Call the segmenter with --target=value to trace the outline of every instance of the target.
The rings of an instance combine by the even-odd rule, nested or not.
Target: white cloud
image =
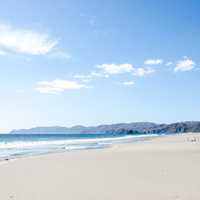
[[[108,74],[100,73],[102,72],[97,72],[93,71],[92,73],[91,71],[91,76],[94,77],[103,78],[107,78],[110,76]]]
[[[184,58],[183,60],[178,61],[175,68],[174,69],[175,72],[182,71],[188,71],[192,70],[195,66],[195,62],[192,60],[188,58]]]
[[[0,48],[2,48],[8,51],[14,52],[16,53],[20,53],[32,55],[44,55],[49,53],[53,51],[56,46],[58,42],[59,41],[50,39],[48,34],[44,33],[35,32],[30,30],[22,29],[18,29],[14,28],[10,25],[4,24],[0,24]]]
[[[75,90],[83,88],[88,88],[88,86],[81,84],[76,81],[62,80],[55,80],[51,81],[43,81],[38,83],[38,87],[35,89],[41,93],[57,94],[65,91],[66,90]]]
[[[102,70],[103,73],[108,74],[117,74],[128,73],[132,71],[133,71],[134,68],[133,68],[132,64],[103,64],[101,65],[97,65],[96,67]]]
[[[149,65],[156,65],[164,63],[163,62],[163,60],[161,59],[149,59],[145,61],[144,60],[144,64]]]
[[[145,68],[139,67],[141,68],[135,68],[133,72],[134,77],[135,76],[142,77],[155,72],[155,70],[154,69],[149,67]]]
[[[83,81],[88,81],[94,78],[107,78],[112,75],[122,74],[125,73],[129,73],[134,71],[132,64],[103,64],[101,65],[96,65],[96,69],[97,68],[100,70],[93,71],[88,74],[84,75],[85,74],[75,74],[74,77],[75,79],[79,79]]]
[[[113,75],[117,75],[127,73],[135,76],[142,77],[155,72],[155,71],[153,68],[149,67],[144,67],[136,68],[131,64],[101,64],[103,65],[99,65],[95,66],[100,70],[91,72],[88,74],[77,74],[73,76],[76,79],[78,79],[85,82],[88,82],[95,78],[107,78]]]
[[[76,74],[72,77],[75,79],[77,79],[83,82],[90,82],[91,81],[93,77],[90,75]]]
[[[135,84],[135,82],[133,81],[126,81],[122,83],[124,86],[131,86]]]
[[[99,72],[93,72],[95,71],[92,72],[88,74],[75,74],[73,77],[73,78],[78,79],[85,82],[88,82],[95,78],[108,78],[109,76],[110,75]]]

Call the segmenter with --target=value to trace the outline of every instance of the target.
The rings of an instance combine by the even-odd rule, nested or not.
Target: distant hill
[[[169,124],[159,124],[148,122],[142,122],[126,123],[122,123],[106,125],[92,126],[87,126],[89,127],[78,125],[79,126],[67,127],[54,126],[52,127],[37,127],[29,129],[24,129],[14,130],[9,133],[14,134],[49,134],[53,133],[64,134],[73,134],[96,133],[100,133],[127,134],[143,134],[164,133],[175,133],[196,132],[200,132],[200,121],[189,121],[185,122],[180,122]]]

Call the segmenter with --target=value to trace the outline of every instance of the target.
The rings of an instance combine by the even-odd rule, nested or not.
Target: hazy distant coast
[[[154,134],[161,133],[165,134],[168,133],[179,133],[196,132],[200,132],[200,121],[188,121],[184,122],[180,122],[168,124],[159,124],[148,122],[140,122],[126,123],[122,123],[106,125],[92,126],[87,126],[89,127],[78,125],[79,126],[67,127],[54,126],[52,127],[36,127],[29,129],[25,129],[13,130],[9,133],[14,134],[37,134],[41,133],[46,134],[56,133],[61,134],[73,134],[96,133],[100,133],[127,134],[149,134],[156,133]]]

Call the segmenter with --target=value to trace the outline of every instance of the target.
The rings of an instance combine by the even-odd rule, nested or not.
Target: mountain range
[[[200,132],[200,121],[186,121],[184,122],[180,122],[168,124],[160,124],[148,122],[142,122],[124,123],[112,124],[108,125],[90,126],[85,126],[79,125],[71,127],[63,127],[59,126],[47,127],[36,127],[29,129],[23,129],[13,130],[9,133],[14,134],[56,134],[54,133],[63,134],[77,134],[96,133],[100,133],[127,134],[151,134],[164,133],[162,134],[169,133],[175,133],[196,132]]]

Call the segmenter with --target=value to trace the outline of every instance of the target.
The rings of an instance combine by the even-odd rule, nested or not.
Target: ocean
[[[102,134],[58,134],[53,134],[0,134],[0,160],[10,159],[23,156],[37,155],[42,154],[54,152],[69,151],[88,149],[92,149],[105,148],[110,146],[113,144],[119,143],[132,142],[151,137],[157,136],[156,134],[152,135],[124,135]]]

